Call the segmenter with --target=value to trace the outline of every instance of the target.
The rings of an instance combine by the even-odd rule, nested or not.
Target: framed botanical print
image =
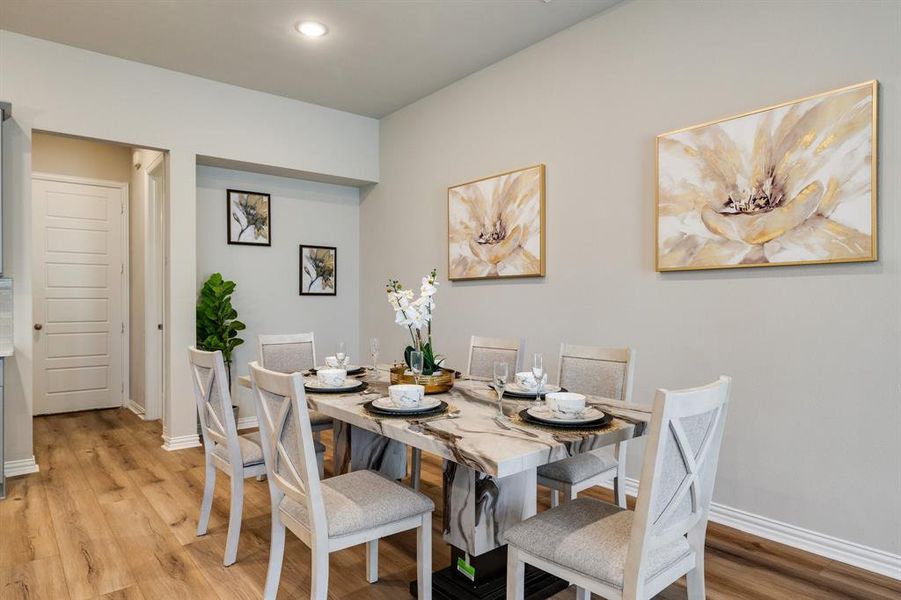
[[[336,269],[337,263],[337,251],[335,247],[300,245],[300,271],[299,276],[300,286],[299,295],[319,295],[336,296],[337,273]]]
[[[227,194],[227,228],[228,244],[263,246],[271,246],[271,207],[270,194],[228,189]]]
[[[448,188],[448,271],[450,280],[482,279],[520,277],[540,277],[545,275],[545,165],[538,165],[492,176]]]
[[[873,261],[877,259],[877,81],[871,81],[661,135],[657,139],[656,266],[658,271],[688,270]]]

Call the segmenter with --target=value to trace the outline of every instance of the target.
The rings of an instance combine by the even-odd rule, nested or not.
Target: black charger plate
[[[365,391],[368,387],[368,383],[364,381],[359,386],[353,387],[327,388],[312,388],[305,386],[305,390],[307,393],[318,394],[344,394],[359,393]]]
[[[528,393],[514,392],[509,390],[505,390],[504,395],[505,398],[513,399],[518,400],[534,400],[537,394],[533,393]],[[569,391],[565,388],[561,387],[560,389],[553,392],[546,392],[541,394],[541,399],[545,399],[547,394],[548,393],[552,393],[565,392]]]
[[[564,429],[594,429],[605,426],[611,422],[614,417],[609,413],[604,413],[603,417],[587,422],[583,422],[568,424],[545,421],[534,417],[528,413],[528,409],[524,409],[519,412],[520,418],[525,422],[546,427],[550,427]]]
[[[435,407],[418,411],[404,411],[404,412],[384,410],[374,406],[373,401],[369,401],[363,405],[366,410],[372,414],[382,417],[407,418],[413,416],[417,417],[437,415],[447,411],[448,407],[447,402],[443,401]]]

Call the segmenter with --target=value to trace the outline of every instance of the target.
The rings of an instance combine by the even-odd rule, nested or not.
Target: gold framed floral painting
[[[656,269],[662,271],[873,261],[877,259],[876,196],[877,81],[872,81],[657,136]]]
[[[453,186],[448,189],[448,271],[450,280],[456,280],[545,276],[545,165],[537,165]]]

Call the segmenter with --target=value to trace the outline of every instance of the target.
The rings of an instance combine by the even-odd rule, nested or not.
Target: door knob
[[[34,324],[34,328],[37,332],[38,331],[42,330],[43,326],[43,325],[39,323],[35,323],[37,324]]]

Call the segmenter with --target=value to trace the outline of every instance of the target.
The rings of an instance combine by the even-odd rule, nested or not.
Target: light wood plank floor
[[[0,599],[109,599],[260,598],[268,559],[269,519],[268,492],[265,482],[246,481],[244,522],[237,564],[225,569],[222,564],[228,513],[228,478],[220,475],[208,535],[198,538],[194,534],[203,485],[203,454],[201,448],[170,453],[161,449],[160,424],[143,422],[127,410],[114,409],[41,417],[34,419],[36,456],[41,473],[8,480],[8,498],[0,503]],[[708,598],[750,599],[901,598],[899,582],[716,525],[710,525],[707,549]],[[415,577],[415,535],[410,532],[385,539],[380,546],[380,581],[372,586],[365,582],[363,547],[353,548],[331,555],[331,599],[405,599],[408,581]],[[308,597],[310,556],[307,548],[289,533],[280,598]],[[438,460],[425,458],[422,487],[440,509],[440,472]],[[445,566],[450,556],[436,528],[434,539],[434,565]],[[670,587],[659,598],[685,599],[684,582]],[[610,501],[607,490],[595,490],[591,494]],[[572,588],[555,597],[560,600],[574,597]],[[538,500],[546,508],[549,495],[542,493]]]

